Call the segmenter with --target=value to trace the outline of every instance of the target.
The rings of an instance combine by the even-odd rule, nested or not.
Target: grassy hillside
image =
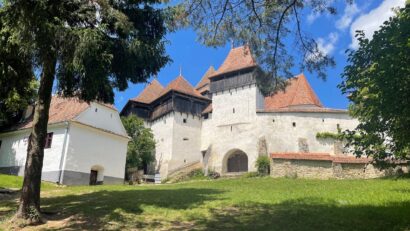
[[[246,178],[242,179],[225,179],[213,181],[200,181],[165,185],[127,186],[101,186],[61,187],[49,185],[43,191],[42,207],[45,212],[60,212],[49,217],[50,222],[38,228],[55,229],[62,228],[73,229],[181,229],[216,230],[406,230],[410,230],[410,181],[406,179],[394,180],[390,179],[368,180],[313,180],[293,179]],[[10,216],[15,208],[16,202],[10,199],[0,201],[0,215]],[[0,179],[0,187],[5,182]]]

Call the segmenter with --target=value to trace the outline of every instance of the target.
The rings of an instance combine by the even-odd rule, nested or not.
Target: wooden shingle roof
[[[176,91],[185,94],[193,96],[200,98],[208,99],[200,94],[182,75],[179,75],[179,76],[168,84],[161,92],[159,96],[160,97],[166,94],[171,91]]]
[[[209,77],[215,73],[215,70],[213,66],[210,66],[203,76],[202,77],[200,81],[196,86],[196,88],[201,94],[204,91],[208,90],[209,92],[209,87],[210,81]]]
[[[147,104],[151,103],[153,101],[159,97],[164,88],[155,78],[151,83],[149,83],[137,97],[130,99],[133,101],[139,102]]]
[[[265,97],[265,110],[271,110],[275,109],[288,108],[292,106],[313,105],[321,108],[323,107],[319,99],[305,77],[303,73],[297,76],[288,80],[290,82],[287,86],[284,91],[280,91],[273,95]]]
[[[228,55],[221,66],[218,69],[218,70],[213,73],[209,78],[211,78],[224,74],[248,68],[254,67],[258,66],[255,60],[252,56],[249,46],[242,46],[235,48],[231,49]]]

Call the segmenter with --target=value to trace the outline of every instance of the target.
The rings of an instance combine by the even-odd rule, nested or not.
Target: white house
[[[127,147],[129,139],[120,119],[118,111],[110,105],[93,102],[87,103],[71,98],[64,98],[53,96],[50,108],[48,131],[44,156],[42,180],[68,185],[107,184],[123,183],[124,178]],[[26,158],[28,141],[32,126],[32,110],[28,110],[25,116],[25,121],[6,132],[0,134],[0,173],[23,175]]]
[[[121,115],[135,114],[146,121],[146,126],[152,129],[156,142],[156,163],[154,171],[158,173],[164,178],[179,169],[198,163],[205,168],[227,175],[251,171],[255,171],[255,161],[259,156],[268,155],[272,161],[271,175],[276,176],[283,176],[295,174],[301,176],[323,178],[372,177],[377,176],[379,172],[368,166],[369,160],[364,158],[358,159],[344,149],[340,141],[320,138],[317,134],[323,132],[337,133],[341,129],[354,129],[359,121],[350,117],[347,110],[324,107],[303,74],[298,75],[288,81],[286,89],[273,95],[264,97],[256,83],[260,69],[252,56],[249,47],[245,46],[232,49],[218,69],[210,67],[195,88],[180,75],[164,88],[157,80],[152,81],[137,97],[130,99],[122,111]]]

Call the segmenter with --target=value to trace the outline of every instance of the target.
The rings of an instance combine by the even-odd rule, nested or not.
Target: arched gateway
[[[248,158],[245,152],[242,151],[238,149],[236,149],[228,152],[225,157],[225,161],[224,165],[226,166],[225,171],[225,172],[229,173],[242,172],[247,172],[248,170]]]

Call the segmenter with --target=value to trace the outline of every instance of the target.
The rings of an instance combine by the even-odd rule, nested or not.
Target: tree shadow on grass
[[[197,230],[316,230],[403,230],[410,230],[410,201],[399,203],[393,203],[382,206],[364,205],[349,205],[342,201],[324,201],[319,198],[305,198],[297,200],[291,200],[278,204],[267,204],[250,202],[230,207],[220,208],[211,210],[211,217],[205,218],[199,218],[196,220]]]
[[[128,190],[122,191],[110,191],[104,190],[83,194],[61,196],[57,197],[43,198],[41,202],[43,211],[59,211],[57,215],[49,216],[45,217],[50,221],[60,221],[71,217],[73,221],[64,225],[64,229],[106,229],[112,226],[116,229],[129,228],[122,225],[132,223],[127,214],[131,214],[133,216],[138,215],[144,212],[142,206],[151,206],[175,210],[184,210],[197,207],[209,200],[215,200],[217,194],[223,193],[223,191],[211,189],[184,188],[180,189],[159,189]],[[143,228],[148,225],[151,228],[159,227],[163,225],[160,221],[137,221],[133,228]],[[106,224],[109,220],[111,224]],[[55,229],[60,229],[60,226]]]

